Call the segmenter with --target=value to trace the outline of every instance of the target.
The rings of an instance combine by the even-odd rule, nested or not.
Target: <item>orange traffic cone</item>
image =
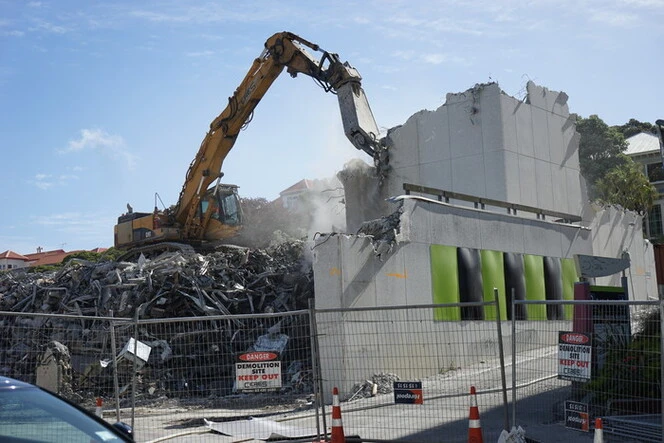
[[[333,387],[333,392],[332,420],[331,440],[330,443],[345,443],[345,439],[342,421],[337,387]]]
[[[96,398],[96,404],[95,415],[99,417],[103,417],[103,400],[101,397],[97,397],[99,398]]]
[[[600,418],[596,418],[595,421],[595,429],[593,443],[602,443],[604,442],[603,435],[603,428],[602,419]]]
[[[483,438],[480,420],[479,410],[477,404],[476,394],[476,390],[474,386],[471,386],[470,390],[471,400],[470,405],[469,420],[468,443],[483,443]]]

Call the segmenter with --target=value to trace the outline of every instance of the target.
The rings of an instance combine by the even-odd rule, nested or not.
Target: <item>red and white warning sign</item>
[[[239,355],[239,360],[236,364],[236,390],[244,392],[256,392],[280,389],[282,384],[281,373],[281,362],[278,358],[278,353],[261,351],[262,352],[251,352]]]
[[[559,336],[558,355],[559,363],[558,378],[560,379],[583,382],[588,382],[591,378],[591,372],[592,350],[591,339],[589,335],[582,333],[559,331]]]

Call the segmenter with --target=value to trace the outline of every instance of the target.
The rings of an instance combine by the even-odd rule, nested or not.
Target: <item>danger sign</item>
[[[238,357],[240,361],[235,364],[236,368],[236,389],[241,392],[259,392],[280,389],[282,384],[281,373],[281,361],[277,360],[278,354],[270,352],[255,352],[251,353],[243,354]]]
[[[571,381],[586,382],[590,380],[591,374],[592,349],[590,336],[582,333],[559,331],[559,338],[558,355],[559,363],[558,378]]]

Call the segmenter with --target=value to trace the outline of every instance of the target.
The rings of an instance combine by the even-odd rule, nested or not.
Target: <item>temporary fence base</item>
[[[661,414],[649,414],[647,415],[621,416],[612,416],[602,417],[603,429],[605,433],[617,436],[637,439],[640,441],[662,442],[662,418]]]

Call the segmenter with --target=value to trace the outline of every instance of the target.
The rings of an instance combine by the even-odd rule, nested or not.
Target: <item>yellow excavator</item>
[[[190,165],[177,203],[170,208],[158,209],[156,204],[153,212],[136,212],[127,204],[128,212],[120,216],[114,230],[114,247],[134,251],[166,250],[171,248],[182,249],[184,244],[195,248],[233,238],[244,224],[236,185],[220,184],[222,163],[234,145],[240,131],[250,122],[254,109],[284,68],[294,78],[300,73],[311,77],[321,85],[325,92],[337,94],[345,133],[353,145],[373,157],[378,172],[382,177],[387,169],[388,158],[386,145],[379,138],[379,131],[361,84],[361,75],[346,62],[341,62],[338,55],[323,50],[317,45],[289,32],[280,32],[269,38],[260,56],[256,58],[240,85],[229,99],[227,106],[212,122],[196,156]],[[315,59],[306,48],[323,54]]]

